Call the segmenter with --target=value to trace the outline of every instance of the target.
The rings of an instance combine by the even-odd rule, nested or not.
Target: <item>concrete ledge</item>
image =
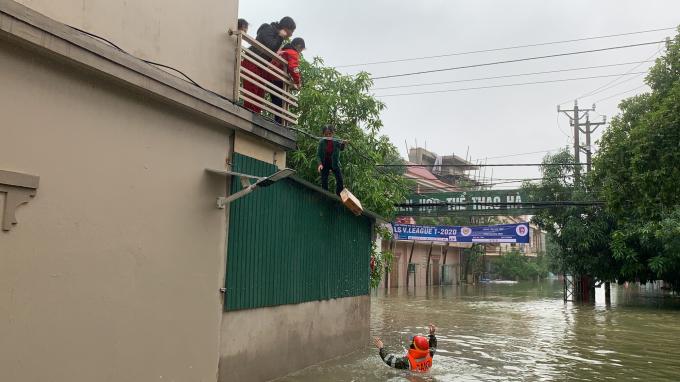
[[[272,380],[303,369],[312,365],[344,355],[363,348],[369,344],[370,328],[370,295],[354,297],[227,312],[223,313],[220,337],[220,350],[219,381],[259,382]]]
[[[113,81],[169,103],[199,116],[224,125],[229,128],[245,132],[263,139],[272,144],[287,149],[295,149],[297,140],[296,135],[284,127],[280,126],[211,93],[131,56],[121,52],[112,47],[45,16],[11,0],[0,0],[0,38],[15,44],[19,44],[54,59],[63,60],[82,69],[93,71]]]

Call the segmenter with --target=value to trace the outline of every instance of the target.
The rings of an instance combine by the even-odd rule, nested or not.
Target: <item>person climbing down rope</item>
[[[317,156],[318,170],[321,175],[322,187],[324,190],[328,190],[328,183],[329,171],[332,171],[336,179],[336,193],[339,197],[344,188],[343,179],[339,157],[340,157],[340,151],[344,151],[347,140],[340,141],[333,138],[334,132],[334,128],[330,125],[326,125],[322,127],[323,138],[319,142],[317,152]]]
[[[403,357],[397,357],[393,354],[389,354],[385,348],[382,342],[378,337],[374,337],[373,342],[375,346],[379,349],[379,355],[386,364],[393,368],[424,372],[428,371],[432,365],[432,357],[436,354],[437,341],[434,334],[436,329],[434,325],[430,324],[429,329],[430,333],[429,338],[429,342],[424,336],[416,335],[412,335],[410,348],[408,354]]]

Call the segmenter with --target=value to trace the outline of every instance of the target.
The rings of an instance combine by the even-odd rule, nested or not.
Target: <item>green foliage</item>
[[[462,274],[473,274],[474,271],[478,273],[482,271],[484,266],[483,260],[483,256],[485,252],[485,248],[483,244],[474,243],[471,248],[466,248],[461,251],[461,258]]]
[[[611,236],[616,224],[612,216],[601,206],[556,206],[537,210],[531,221],[549,234],[547,236],[552,245],[547,248],[551,264],[547,265],[554,270],[577,275],[591,275],[603,279],[612,280],[618,277],[618,265],[610,248]],[[561,163],[575,163],[573,156],[566,148],[556,153],[545,157],[541,169],[543,177],[539,182],[525,182],[521,188],[526,194],[528,201],[546,202],[551,201],[598,201],[598,193],[588,186],[591,179],[583,173],[577,181],[573,175],[577,168],[573,165],[551,165]]]
[[[552,208],[542,210],[533,218],[533,222],[546,230],[556,246],[549,250],[557,266],[572,274],[593,276],[605,280],[631,281],[637,279],[643,282],[661,278],[677,288],[680,284],[680,195],[677,191],[680,185],[680,34],[671,41],[666,53],[656,61],[645,81],[652,88],[652,92],[632,97],[622,101],[619,106],[621,113],[614,118],[599,142],[600,148],[594,159],[594,169],[590,176],[584,176],[577,182],[570,176],[573,169],[565,166],[543,167],[543,181],[523,184],[524,190],[530,193],[530,201],[568,200],[604,200],[607,206]],[[546,163],[565,163],[574,160],[566,151],[545,158]]]
[[[680,136],[680,35],[673,39],[666,54],[657,59],[645,81],[652,88],[652,92],[625,99],[619,106],[621,113],[614,118],[600,141],[600,151],[595,160],[594,182],[602,188],[602,198],[607,201],[607,209],[614,217],[616,226],[611,235],[612,240],[611,247],[614,259],[622,264],[621,271],[624,282],[639,277],[643,282],[650,279],[664,279],[677,288],[680,283],[680,244],[677,239],[680,232]]]
[[[356,150],[349,146],[342,152],[340,157],[345,186],[349,190],[361,201],[363,207],[391,219],[397,210],[394,204],[404,202],[410,184],[401,178],[407,167],[376,168],[371,162],[378,164],[404,164],[396,149],[387,136],[378,134],[383,126],[379,113],[386,108],[384,104],[369,94],[369,89],[373,83],[368,74],[363,72],[353,76],[343,75],[333,68],[325,67],[322,60],[316,57],[311,63],[300,56],[300,69],[302,80],[302,90],[299,95],[299,106],[295,112],[300,113],[298,128],[315,136],[322,136],[321,129],[323,125],[334,124],[337,138],[347,139]],[[297,170],[297,175],[315,184],[320,184],[320,176],[317,170],[316,155],[318,141],[298,133],[298,148],[287,153],[287,165]],[[335,178],[330,175],[329,190],[335,190]]]
[[[493,261],[496,266],[497,274],[502,276],[505,279],[514,280],[517,275],[522,280],[530,280],[538,276],[543,277],[548,277],[548,262],[544,254],[540,253],[536,259],[532,261],[530,258],[521,253],[517,249],[513,249],[512,251],[504,255]]]
[[[372,289],[375,289],[379,287],[384,273],[388,273],[392,272],[392,265],[395,259],[394,255],[390,249],[384,252],[380,252],[377,246],[377,241],[374,241],[372,245],[372,257],[374,261],[374,268],[370,278],[370,284]],[[376,231],[383,241],[389,241],[392,239],[390,231],[386,228],[377,225]]]

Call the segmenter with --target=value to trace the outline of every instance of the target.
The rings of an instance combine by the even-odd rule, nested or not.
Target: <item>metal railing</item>
[[[236,59],[233,98],[237,101],[241,99],[258,107],[280,118],[284,126],[297,125],[298,116],[289,110],[291,106],[298,107],[298,98],[292,95],[290,91],[295,86],[288,73],[288,62],[275,53],[268,49],[254,38],[241,31],[229,31],[230,35],[237,37]],[[262,89],[271,96],[280,98],[283,103],[280,107],[269,100],[244,88],[244,81],[249,82]],[[269,62],[243,46],[243,40],[271,58]],[[269,77],[268,79],[244,67],[243,62],[248,62],[266,73]],[[283,65],[283,71],[272,64],[273,60]],[[272,83],[272,81],[282,81],[283,87],[281,88]]]

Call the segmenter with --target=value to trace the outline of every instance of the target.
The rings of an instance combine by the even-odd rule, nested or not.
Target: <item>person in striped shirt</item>
[[[432,367],[432,357],[436,354],[437,341],[434,334],[436,329],[434,325],[430,324],[429,329],[430,333],[428,341],[424,336],[416,335],[412,335],[411,342],[408,354],[402,357],[398,357],[389,353],[385,348],[382,342],[378,337],[374,337],[373,342],[375,346],[379,349],[379,354],[382,360],[389,366],[398,369],[410,370],[420,372],[426,372]]]

